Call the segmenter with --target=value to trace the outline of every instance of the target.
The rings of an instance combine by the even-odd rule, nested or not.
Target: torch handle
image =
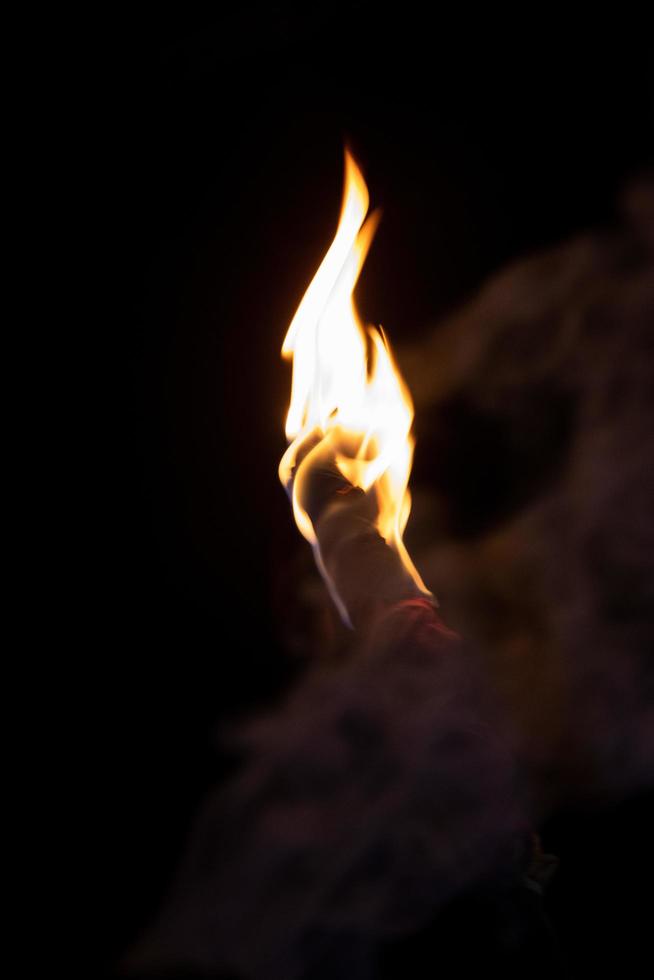
[[[366,630],[385,609],[402,600],[425,597],[405,568],[400,557],[394,549],[388,545],[378,532],[368,495],[353,487],[350,492],[330,504],[314,525],[322,563],[347,611],[352,627]]]

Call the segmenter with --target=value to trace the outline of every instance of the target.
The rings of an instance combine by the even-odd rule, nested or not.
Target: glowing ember
[[[392,357],[387,339],[380,329],[362,326],[352,295],[379,221],[377,211],[366,219],[369,201],[367,186],[352,156],[346,151],[344,196],[337,232],[290,325],[282,349],[282,356],[293,361],[292,393],[286,424],[286,435],[290,444],[280,463],[279,477],[287,486],[301,446],[310,434],[332,442],[337,466],[346,479],[363,490],[376,492],[379,511],[378,530],[388,545],[396,551],[419,589],[429,595],[403,544],[402,535],[411,509],[408,487],[414,444],[410,431],[414,414],[410,394]],[[297,526],[308,541],[317,549],[318,545],[311,519],[299,502],[298,491],[311,466],[313,453],[301,461],[293,488],[293,507]]]

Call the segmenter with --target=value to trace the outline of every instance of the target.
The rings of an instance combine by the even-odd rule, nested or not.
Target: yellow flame
[[[374,488],[379,506],[378,533],[394,548],[419,588],[429,595],[401,540],[411,508],[408,486],[414,446],[411,428],[414,413],[410,394],[393,359],[383,331],[362,325],[355,305],[353,293],[379,221],[378,211],[366,218],[369,205],[368,188],[353,157],[346,150],[344,195],[338,227],[333,241],[298,307],[283,343],[282,356],[293,361],[291,401],[286,421],[286,435],[290,444],[278,467],[281,481],[288,485],[300,449],[309,434],[317,432],[327,439],[338,428],[340,445],[344,432],[358,448],[354,456],[336,453],[337,467],[348,481],[366,491]],[[293,493],[293,505],[296,522],[302,534],[314,546],[318,545],[312,522]],[[308,457],[303,462],[295,481],[311,461]]]

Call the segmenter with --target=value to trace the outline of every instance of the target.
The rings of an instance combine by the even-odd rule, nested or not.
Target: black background
[[[89,296],[83,345],[85,401],[80,405],[84,475],[73,504],[83,529],[76,604],[84,667],[88,795],[85,817],[91,835],[87,970],[108,969],[156,911],[201,796],[230,766],[212,746],[215,723],[275,699],[298,670],[279,640],[275,557],[296,548],[299,540],[276,476],[290,377],[278,354],[285,329],[334,232],[340,201],[344,143],[352,148],[385,215],[357,294],[364,316],[387,327],[392,339],[414,339],[508,260],[610,220],[618,188],[652,158],[650,62],[646,27],[593,13],[581,24],[550,10],[501,18],[464,9],[460,19],[406,5],[391,13],[361,2],[320,11],[248,4],[211,17],[126,18],[93,26],[85,43],[101,88],[86,93],[84,75],[74,81],[83,104],[77,136],[83,148],[79,185],[90,232],[82,243],[82,294]],[[545,830],[545,841],[564,861],[550,898],[550,911],[580,977],[602,964],[625,970],[646,952],[645,904],[636,898],[647,859],[648,803],[642,799],[600,816],[562,815]],[[429,464],[417,448],[416,469],[428,480]]]

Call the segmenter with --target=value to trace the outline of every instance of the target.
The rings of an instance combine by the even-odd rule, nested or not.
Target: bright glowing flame
[[[378,499],[378,532],[397,553],[418,587],[429,595],[401,540],[411,508],[408,485],[415,442],[410,432],[414,413],[410,394],[392,357],[386,337],[380,329],[362,326],[352,295],[379,221],[377,211],[366,219],[369,201],[367,186],[352,156],[346,151],[344,196],[337,232],[290,325],[282,349],[282,356],[293,361],[292,393],[286,424],[286,435],[290,444],[279,466],[280,479],[287,486],[303,441],[316,430],[327,440],[338,431],[341,447],[343,431],[358,448],[354,457],[336,452],[336,463],[346,480],[368,492],[373,487]],[[295,477],[293,504],[295,519],[302,534],[316,548],[317,542],[312,522],[298,500],[298,488],[305,477],[309,458],[302,462]]]

